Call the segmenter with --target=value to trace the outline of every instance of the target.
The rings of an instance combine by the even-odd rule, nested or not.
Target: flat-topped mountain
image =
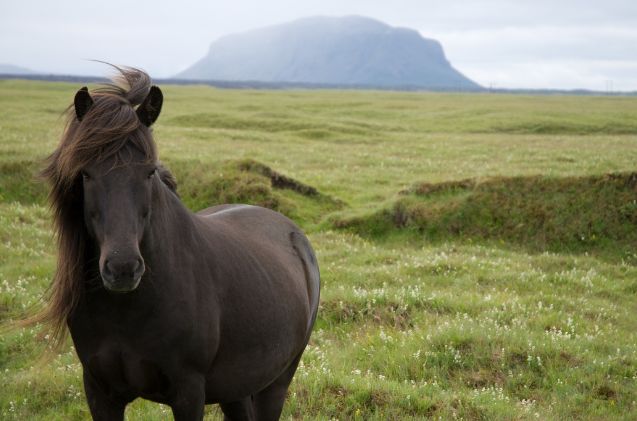
[[[31,75],[37,73],[29,69],[22,67],[4,63],[0,63],[0,74],[15,75]]]
[[[359,85],[375,87],[413,87],[437,89],[481,89],[478,85],[453,68],[446,58],[442,47],[438,41],[422,37],[416,30],[394,27],[372,19],[355,16],[338,18],[326,17],[313,17],[223,37],[212,43],[207,55],[192,66],[174,77],[182,79],[278,82],[338,85]]]

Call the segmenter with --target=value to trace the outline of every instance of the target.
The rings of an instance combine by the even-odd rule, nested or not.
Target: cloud
[[[637,38],[637,28],[627,28],[604,26],[592,28],[572,26],[535,26],[532,31],[527,28],[513,27],[446,32],[434,34],[445,46],[449,59],[458,69],[485,86],[493,84],[500,87],[521,88],[560,88],[571,89],[580,88],[604,90],[608,80],[615,80],[615,89],[626,90],[637,89],[637,80],[630,72],[637,67],[637,49],[633,46]]]
[[[481,61],[490,56],[498,56],[513,61],[532,58],[545,59],[570,59],[623,60],[632,59],[637,60],[637,50],[634,46],[637,36],[637,28],[621,28],[604,26],[592,28],[560,26],[538,26],[531,28],[508,27],[502,28],[464,31],[440,32],[435,35],[443,41],[446,47],[462,54],[463,60]]]

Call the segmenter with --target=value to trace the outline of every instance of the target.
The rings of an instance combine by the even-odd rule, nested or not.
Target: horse
[[[320,275],[316,256],[305,234],[289,219],[275,211],[255,206],[235,204],[217,205],[192,214],[180,200],[172,174],[159,162],[151,127],[161,113],[163,94],[144,71],[119,66],[117,77],[95,89],[80,88],[68,110],[67,124],[59,144],[47,160],[42,175],[51,183],[50,198],[58,241],[57,267],[46,306],[36,320],[48,323],[57,344],[63,340],[68,328],[83,370],[83,385],[93,420],[123,420],[126,405],[139,397],[170,406],[175,420],[202,420],[206,404],[219,404],[226,420],[275,420],[280,417],[289,386],[316,321],[320,290]]]

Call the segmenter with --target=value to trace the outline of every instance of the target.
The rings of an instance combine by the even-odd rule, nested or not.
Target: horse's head
[[[129,292],[136,289],[145,271],[145,264],[139,247],[149,227],[153,185],[159,182],[156,162],[150,161],[146,153],[138,148],[135,141],[128,139],[113,139],[118,142],[123,141],[125,145],[116,153],[82,167],[83,205],[84,219],[89,234],[95,241],[99,248],[99,268],[104,287],[113,292]],[[140,124],[141,136],[151,136],[147,128],[157,119],[163,102],[161,91],[156,87],[152,87],[147,97],[134,112]],[[77,118],[80,122],[95,104],[87,90],[83,88],[76,94],[75,107]],[[133,113],[129,104],[123,104],[131,109],[125,112]]]

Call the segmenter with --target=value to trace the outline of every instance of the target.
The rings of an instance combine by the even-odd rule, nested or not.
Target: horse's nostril
[[[114,271],[112,267],[111,268],[111,264],[110,260],[106,260],[104,264],[104,270],[107,274],[111,275],[114,274]]]
[[[133,272],[133,277],[136,278],[141,277],[145,271],[144,263],[141,257],[137,258],[135,266]]]

